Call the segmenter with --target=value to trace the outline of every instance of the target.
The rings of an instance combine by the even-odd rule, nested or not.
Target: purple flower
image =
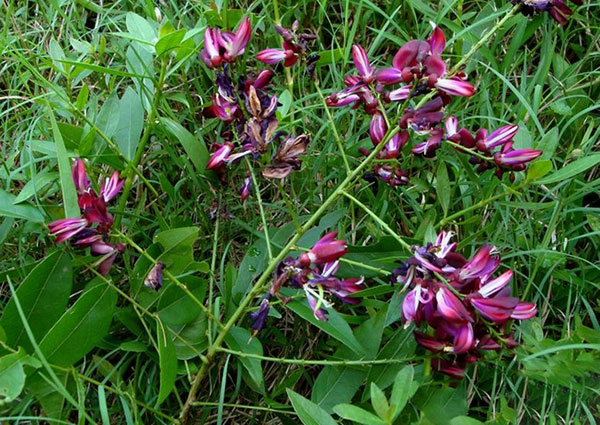
[[[521,4],[521,12],[526,15],[532,15],[544,11],[548,12],[555,21],[561,25],[565,25],[568,21],[568,19],[574,12],[565,4],[565,0],[512,0],[512,4]],[[570,0],[577,5],[581,5],[583,4],[582,0]]]
[[[204,38],[204,48],[200,54],[202,59],[209,68],[217,67],[221,65],[223,61],[223,58],[220,53],[219,39],[219,35],[220,31],[217,29],[207,27],[205,31]]]
[[[236,57],[244,53],[244,49],[248,43],[251,36],[251,25],[248,17],[244,17],[237,30],[232,36],[230,33],[219,32],[217,36],[220,46],[224,48],[225,52],[223,55],[223,59],[228,62],[232,62],[235,61]]]
[[[517,150],[512,150],[505,153],[495,153],[494,158],[495,163],[499,166],[511,166],[511,167],[523,165],[535,159],[543,153],[541,150],[527,149],[515,149]]]
[[[123,186],[125,181],[123,180],[119,180],[119,172],[116,170],[110,178],[107,177],[103,183],[100,188],[100,194],[104,201],[108,202],[118,194]]]
[[[84,218],[69,218],[65,219],[60,219],[52,222],[48,225],[51,236],[56,236],[55,243],[59,244],[71,238],[79,233],[85,229],[88,225],[88,221]]]
[[[244,180],[244,182],[240,191],[240,195],[242,203],[243,204],[244,204],[250,193],[250,192],[252,185],[252,181],[250,176],[246,176]]]
[[[345,240],[336,240],[338,232],[334,231],[325,235],[306,253],[301,254],[299,257],[300,264],[307,266],[310,264],[320,265],[336,261],[347,253],[347,246]]]
[[[267,293],[262,300],[260,304],[259,308],[256,312],[249,314],[253,321],[251,327],[253,335],[255,335],[263,329],[266,323],[267,318],[270,307],[270,300],[272,297],[272,293]]]
[[[373,70],[366,52],[362,46],[357,44],[352,46],[352,55],[354,64],[358,72],[362,78],[362,80],[365,84],[369,84],[374,80],[373,74]]]
[[[511,141],[518,131],[519,128],[518,125],[510,124],[499,128],[487,136],[487,132],[483,133],[486,136],[483,138],[478,140],[476,144],[477,148],[483,152],[486,152],[496,147],[501,146]]]
[[[148,274],[144,281],[144,285],[149,288],[153,289],[155,292],[162,288],[163,284],[163,275],[164,263],[158,261],[153,267]]]
[[[266,64],[276,64],[287,59],[288,55],[285,50],[275,49],[267,49],[262,51],[257,54],[257,59],[262,62]]]
[[[475,88],[469,83],[463,80],[457,76],[448,79],[442,78],[437,79],[435,86],[437,89],[449,95],[467,97],[471,97],[475,92]]]
[[[207,164],[206,169],[214,169],[219,167],[223,165],[227,160],[233,149],[233,144],[230,142],[225,142],[223,145],[215,144],[218,148],[211,156]]]

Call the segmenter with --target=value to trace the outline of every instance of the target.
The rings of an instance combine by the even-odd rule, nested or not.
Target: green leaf
[[[289,90],[284,90],[278,98],[278,100],[281,105],[277,110],[280,115],[281,118],[285,118],[287,115],[291,106],[292,102],[292,96]]]
[[[422,411],[429,421],[436,425],[449,425],[452,418],[467,414],[467,407],[466,403],[467,397],[464,387],[455,388],[441,388],[434,390],[430,388],[422,387],[417,394],[411,401],[418,408]]]
[[[98,128],[101,131],[109,138],[113,137],[117,129],[119,123],[120,107],[119,99],[116,93],[111,93],[104,102],[96,118],[95,124]]]
[[[153,27],[147,20],[140,16],[132,12],[128,12],[126,15],[126,25],[127,29],[132,36],[153,45],[157,39],[156,31]],[[147,48],[150,46],[145,46],[143,47]]]
[[[392,420],[396,419],[406,405],[411,395],[411,390],[413,387],[414,370],[412,365],[407,365],[397,374],[394,383],[390,400],[391,408],[393,409]]]
[[[359,407],[348,404],[341,404],[334,407],[333,409],[336,414],[345,419],[351,420],[358,423],[362,425],[386,425],[385,422],[373,414]]]
[[[58,178],[59,174],[55,172],[44,171],[32,177],[21,190],[16,198],[13,202],[14,204],[18,204],[27,200],[36,194],[40,194],[44,188],[44,187],[53,182]]]
[[[84,356],[100,342],[109,329],[117,299],[117,294],[111,287],[99,279],[94,279],[87,286],[84,292],[71,308],[65,312],[49,331],[40,343],[40,349],[49,363],[64,366],[72,365]]]
[[[190,322],[198,317],[201,312],[200,308],[195,301],[190,298],[185,291],[175,284],[170,284],[164,288],[159,299],[157,309],[157,314],[164,323],[171,327],[180,326]],[[207,284],[205,280],[194,276],[187,276],[180,280],[186,285],[192,294],[201,301],[203,300],[205,295]]]
[[[170,51],[179,47],[186,33],[186,29],[182,29],[169,33],[161,37],[158,41],[155,46],[156,52],[159,57],[163,54],[171,52]]]
[[[333,407],[338,404],[349,403],[362,384],[368,373],[369,367],[358,368],[349,366],[326,366],[316,379],[312,389],[311,400],[328,412],[332,412]],[[365,359],[370,360],[374,358],[379,349],[383,333],[386,314],[386,307],[380,309],[377,313],[361,324],[354,332],[357,339],[366,351],[366,355],[357,354],[345,346],[341,346],[332,357],[353,360]]]
[[[557,127],[553,127],[534,147],[543,151],[543,152],[539,159],[550,159],[553,157],[559,141],[559,131]]]
[[[166,266],[171,273],[177,274],[183,272],[189,265],[193,263],[193,245],[198,236],[199,231],[197,227],[186,227],[182,228],[171,229],[160,233],[155,236],[154,242],[162,246],[163,252],[159,258]]]
[[[253,354],[256,355],[263,355],[263,350],[262,345],[258,339],[251,337],[251,333],[247,329],[238,327],[233,327],[228,335],[226,336],[225,341],[230,349],[240,352]],[[245,369],[248,371],[250,377],[256,386],[260,388],[264,387],[264,381],[262,369],[261,360],[256,358],[244,357],[240,356],[240,360]]]
[[[295,412],[297,413],[299,418],[304,425],[337,425],[336,421],[326,412],[322,408],[290,389],[287,389],[287,393]]]
[[[370,389],[371,399],[371,403],[375,412],[382,420],[386,421],[389,414],[390,407],[386,397],[382,390],[374,383],[371,383]]]
[[[600,153],[596,153],[581,158],[567,165],[548,176],[536,182],[539,184],[547,184],[561,182],[577,175],[597,165],[600,161]]]
[[[161,122],[168,133],[179,141],[199,174],[204,174],[209,158],[209,154],[204,142],[193,135],[180,124],[167,118],[161,118]]]
[[[0,216],[22,219],[25,219],[33,222],[40,223],[44,222],[45,220],[42,212],[32,205],[26,204],[21,204],[15,205],[16,201],[16,197],[13,195],[1,189],[0,190]]]
[[[328,320],[326,322],[316,319],[305,298],[304,300],[294,300],[287,304],[288,308],[323,331],[341,342],[357,354],[364,354],[366,349],[358,342],[347,322],[333,309],[328,309]],[[298,292],[284,287],[281,292],[287,296],[292,296]]]
[[[172,328],[175,333],[171,332],[169,333],[176,351],[176,355],[179,360],[188,360],[196,357],[206,349],[208,345],[207,328],[207,319],[205,315],[200,315],[197,319],[182,326]],[[177,338],[178,335],[181,339]]]
[[[80,210],[77,201],[77,194],[72,175],[71,166],[61,132],[59,130],[57,123],[55,119],[53,111],[48,104],[48,109],[54,141],[56,146],[58,166],[59,166],[60,183],[62,192],[65,213],[65,217],[70,218],[80,217]]]
[[[58,70],[65,73],[65,68],[61,61],[65,59],[65,54],[62,48],[58,42],[53,38],[49,41],[49,52],[50,56],[53,60],[54,64]]]
[[[177,359],[175,349],[170,337],[167,329],[160,320],[157,320],[157,342],[159,351],[160,369],[160,387],[157,405],[160,405],[173,390],[176,378],[177,368]]]
[[[41,340],[52,325],[59,319],[68,303],[72,285],[72,270],[68,254],[58,251],[51,254],[37,265],[27,276],[15,291],[28,323],[36,340]],[[19,316],[14,299],[10,299],[0,319],[0,324],[7,333],[7,345],[15,347],[22,346],[31,353],[32,347]]]
[[[18,352],[13,353],[0,357],[0,406],[4,403],[9,403],[16,399],[24,388],[25,380],[25,373],[24,373],[22,360],[27,356],[25,352],[21,347]]]
[[[133,88],[127,87],[124,94],[119,103],[119,117],[118,124],[115,131],[114,138],[116,143],[120,149],[121,153],[129,160],[133,160],[137,146],[138,146],[144,123],[144,111],[140,96]]]
[[[440,161],[438,166],[436,180],[437,178],[436,191],[437,195],[445,215],[448,213],[451,195],[451,189],[447,169],[444,162]]]
[[[450,425],[484,425],[484,423],[476,419],[468,417],[469,416],[459,416],[452,418],[450,421]]]
[[[552,170],[552,162],[549,160],[538,160],[533,163],[528,169],[527,174],[527,178],[526,176],[527,181],[533,181],[538,180],[547,174]]]

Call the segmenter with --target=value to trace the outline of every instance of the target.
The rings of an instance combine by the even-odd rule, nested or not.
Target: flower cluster
[[[544,11],[548,12],[555,21],[561,25],[565,25],[568,21],[568,19],[574,12],[565,4],[565,0],[511,0],[513,4],[520,4],[520,11],[525,15],[533,15]],[[581,5],[583,4],[582,0],[573,0],[571,1],[577,5]]]
[[[523,171],[526,163],[538,157],[542,151],[530,149],[514,149],[512,139],[519,127],[515,125],[505,126],[489,134],[486,129],[481,129],[473,136],[465,127],[459,130],[457,118],[450,116],[444,121],[445,111],[453,96],[470,97],[475,93],[474,87],[466,81],[466,74],[459,72],[448,76],[447,66],[441,56],[446,43],[444,34],[439,27],[434,27],[431,37],[427,41],[411,40],[404,44],[393,58],[392,67],[379,70],[373,68],[364,49],[358,45],[353,46],[353,60],[359,75],[349,75],[344,81],[347,88],[330,96],[327,100],[328,106],[362,105],[365,112],[371,116],[369,136],[375,148],[383,142],[390,126],[385,113],[385,104],[392,102],[403,101],[427,94],[432,98],[417,108],[406,107],[397,124],[397,132],[379,151],[373,173],[365,177],[375,176],[393,187],[408,183],[408,173],[400,168],[401,151],[412,136],[424,139],[415,143],[411,149],[412,154],[432,158],[445,140],[465,147],[458,151],[471,153],[471,161],[480,173],[493,168],[500,179],[505,172]],[[389,91],[385,88],[395,84],[404,84],[399,88]],[[365,148],[359,148],[362,155],[369,155],[371,151]]]
[[[268,93],[267,88],[274,74],[271,70],[263,70],[255,74],[244,75],[235,83],[231,75],[232,71],[226,62],[230,62],[238,55],[242,53],[249,40],[251,31],[249,22],[246,17],[235,34],[221,31],[217,29],[207,29],[205,36],[205,50],[202,55],[204,60],[209,60],[212,67],[224,66],[216,73],[217,92],[212,96],[212,104],[203,111],[206,118],[218,118],[226,124],[220,135],[225,142],[214,144],[214,149],[206,169],[212,169],[224,180],[227,166],[238,163],[241,158],[247,155],[253,158],[258,158],[271,152],[271,145],[280,142],[269,163],[262,170],[263,177],[283,179],[288,176],[292,170],[300,168],[301,162],[300,155],[305,153],[310,138],[304,134],[293,137],[278,131],[279,123],[276,117],[278,102],[277,96]],[[251,187],[251,177],[247,175],[240,189],[240,194],[243,201],[248,197]],[[229,44],[213,41],[223,39],[230,40]],[[232,46],[229,50],[225,46]]]
[[[282,49],[275,49],[271,48],[260,51],[257,55],[257,59],[263,63],[273,65],[283,61],[284,67],[289,67],[297,63],[298,59],[306,58],[309,66],[313,64],[318,59],[318,55],[308,55],[308,50],[307,48],[308,42],[316,40],[316,36],[308,33],[297,33],[299,26],[298,21],[294,21],[291,30],[275,24],[275,30],[279,33],[283,40],[282,45]]]
[[[517,345],[511,332],[511,320],[528,320],[537,314],[536,304],[521,301],[512,295],[509,284],[514,273],[509,270],[496,277],[492,277],[500,265],[500,258],[495,248],[485,243],[469,261],[456,251],[457,243],[451,241],[453,232],[441,232],[434,243],[413,247],[413,255],[392,273],[391,282],[403,284],[405,288],[411,288],[403,300],[402,315],[406,323],[414,322],[417,326],[428,325],[432,332],[415,331],[414,335],[419,344],[432,352],[440,354],[432,363],[436,370],[460,379],[464,374],[466,364],[476,362],[482,351],[499,350],[503,347],[513,348]]]
[[[73,248],[82,249],[89,247],[92,255],[101,257],[96,263],[99,273],[107,275],[118,254],[124,252],[124,244],[118,243],[113,245],[107,242],[109,231],[113,224],[113,216],[107,211],[107,204],[122,188],[124,181],[119,179],[119,172],[115,171],[111,177],[106,179],[100,186],[100,191],[99,195],[94,191],[87,176],[84,162],[79,158],[74,161],[72,169],[73,180],[77,191],[78,203],[82,216],[81,218],[67,218],[54,221],[48,225],[50,234],[56,237],[54,241],[58,244],[68,240]]]
[[[320,239],[308,252],[300,254],[296,259],[288,257],[279,264],[275,273],[274,281],[268,292],[263,298],[257,311],[250,315],[253,320],[252,327],[254,333],[258,333],[265,325],[272,297],[277,294],[283,285],[288,284],[294,288],[302,289],[305,293],[309,306],[318,320],[327,321],[327,309],[333,305],[325,299],[325,295],[334,295],[340,300],[348,304],[358,304],[361,300],[350,295],[362,289],[363,278],[338,279],[335,275],[339,266],[339,259],[347,253],[346,240],[336,240],[337,232],[331,232]]]

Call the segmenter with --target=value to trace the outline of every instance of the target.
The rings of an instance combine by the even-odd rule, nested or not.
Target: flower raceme
[[[55,236],[55,243],[59,244],[68,240],[74,248],[81,249],[89,247],[92,255],[101,257],[96,263],[99,272],[103,275],[107,275],[118,254],[124,252],[124,245],[120,243],[113,245],[107,242],[108,233],[113,223],[113,216],[107,211],[107,203],[116,196],[125,182],[119,179],[119,172],[114,172],[110,178],[106,178],[100,186],[100,194],[95,192],[86,173],[85,164],[81,159],[77,158],[72,166],[72,175],[78,197],[78,204],[83,218],[67,218],[54,221],[48,224],[50,235]]]
[[[226,181],[227,168],[236,165],[244,157],[253,158],[262,169],[261,173],[264,177],[272,179],[284,179],[294,170],[300,168],[302,162],[300,156],[304,154],[310,140],[307,135],[289,136],[278,130],[279,123],[276,117],[276,111],[279,104],[277,96],[269,93],[269,85],[274,73],[270,70],[262,70],[258,72],[245,71],[238,79],[233,73],[233,68],[226,64],[243,52],[249,39],[250,29],[249,21],[246,17],[240,25],[236,33],[229,33],[210,28],[206,31],[203,58],[209,61],[212,68],[223,65],[216,73],[216,92],[212,97],[212,104],[203,111],[205,118],[216,118],[224,122],[223,129],[220,135],[223,141],[214,143],[212,153],[206,168],[215,172],[222,182]],[[304,52],[306,41],[312,38],[307,34],[295,35],[296,23],[293,32],[277,26],[277,29],[287,43],[296,43],[294,48],[300,52]],[[251,178],[246,175],[239,191],[243,203],[250,196]],[[269,162],[264,160],[264,156],[270,154],[274,151]],[[270,145],[278,145],[275,150]]]
[[[331,232],[322,237],[309,251],[301,254],[295,259],[289,256],[279,264],[276,270],[273,284],[266,295],[262,299],[258,310],[250,315],[253,320],[252,327],[254,334],[258,333],[265,325],[272,297],[278,294],[282,286],[286,284],[294,288],[303,289],[308,303],[316,319],[327,321],[327,309],[332,307],[331,302],[326,299],[325,295],[331,295],[348,304],[359,304],[360,299],[350,296],[362,289],[363,278],[340,279],[335,276],[339,266],[339,259],[347,253],[346,241],[336,239],[338,232]]]
[[[531,15],[546,11],[559,25],[564,25],[568,22],[568,18],[574,13],[566,4],[566,0],[512,0],[512,4],[519,4],[521,12],[525,15]],[[578,6],[583,4],[583,0],[570,0]]]
[[[511,330],[510,320],[528,320],[537,314],[537,308],[534,303],[524,302],[513,296],[509,284],[513,276],[513,270],[508,270],[496,277],[492,277],[500,266],[500,258],[495,247],[485,244],[468,260],[456,251],[457,243],[451,241],[453,234],[449,232],[441,232],[434,243],[413,247],[413,255],[392,273],[391,283],[400,283],[410,289],[403,300],[402,315],[406,323],[414,322],[419,328],[426,324],[432,332],[415,331],[416,341],[425,348],[441,355],[434,363],[438,370],[455,377],[462,377],[466,364],[476,361],[481,355],[481,351],[499,350],[503,347],[512,348],[516,346]]]

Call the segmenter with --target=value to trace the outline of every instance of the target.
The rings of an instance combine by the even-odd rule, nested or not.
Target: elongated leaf
[[[390,408],[389,404],[385,395],[381,389],[374,383],[371,383],[370,389],[371,395],[371,403],[375,412],[376,412],[379,418],[386,419]]]
[[[18,352],[13,353],[0,357],[0,400],[4,403],[9,403],[19,396],[24,387],[25,381],[25,374],[23,368],[22,360],[26,355],[25,351],[21,348]]]
[[[334,412],[341,417],[345,419],[351,420],[360,424],[365,425],[385,425],[385,422],[379,418],[375,415],[359,407],[348,404],[341,404],[334,407]]]
[[[262,345],[258,339],[252,338],[250,332],[246,329],[238,327],[233,327],[228,335],[225,339],[225,341],[232,350],[258,355],[263,355],[263,350]],[[261,361],[260,359],[245,357],[240,357],[240,360],[247,371],[250,377],[257,387],[262,388],[264,384]]]
[[[55,172],[43,172],[34,176],[21,190],[16,198],[13,202],[14,204],[18,204],[27,200],[33,196],[37,193],[39,194],[44,188],[44,187],[53,182],[58,178],[59,174]]]
[[[600,153],[588,155],[573,162],[560,169],[548,176],[537,181],[538,184],[547,184],[559,182],[575,176],[595,166],[600,163]]]
[[[72,271],[69,256],[65,253],[57,251],[48,256],[33,269],[19,286],[16,292],[19,301],[29,325],[35,338],[39,341],[62,314],[68,302],[72,286]],[[22,346],[31,353],[32,347],[19,317],[15,303],[12,298],[7,304],[0,320],[0,325],[7,332],[7,345],[15,347]]]
[[[422,387],[411,401],[415,406],[421,410],[429,421],[436,425],[449,425],[452,418],[467,414],[466,393],[464,386],[457,388],[441,388],[434,390],[430,388]]]
[[[119,120],[114,136],[116,143],[119,147],[121,152],[127,159],[131,160],[134,158],[136,149],[139,143],[144,121],[144,111],[139,94],[133,88],[128,87],[125,92],[119,103]]]
[[[444,163],[440,161],[437,172],[437,177],[436,192],[441,206],[445,214],[447,214],[450,205],[451,189],[447,169]]]
[[[166,131],[179,141],[184,149],[189,158],[194,165],[199,174],[204,174],[209,157],[208,151],[203,141],[189,132],[180,124],[167,118],[161,118],[161,122]]]
[[[108,330],[111,322],[117,299],[117,294],[112,288],[99,279],[95,279],[90,282],[82,295],[75,303],[55,324],[40,343],[40,349],[49,363],[64,366],[72,365],[88,353],[104,336]]]
[[[0,190],[0,216],[15,218],[20,219],[25,219],[34,222],[40,223],[45,221],[42,212],[33,206],[28,204],[21,204],[15,205],[16,197],[13,195],[1,189]]]
[[[73,180],[71,170],[71,165],[67,153],[63,138],[56,121],[52,109],[48,107],[50,121],[54,140],[56,146],[58,166],[59,166],[60,183],[63,197],[63,201],[65,213],[65,217],[69,218],[80,217],[80,211],[77,202],[77,194]]]
[[[290,389],[287,389],[287,393],[294,409],[301,421],[305,425],[337,425],[337,422],[326,412],[322,408]]]
[[[407,365],[398,373],[395,379],[390,400],[390,404],[393,411],[393,420],[401,413],[412,394],[414,370],[412,365]]]
[[[162,324],[160,320],[157,320],[157,341],[159,350],[160,370],[160,387],[157,405],[160,405],[173,390],[176,378],[177,368],[177,360],[175,348],[168,333],[168,329]]]

